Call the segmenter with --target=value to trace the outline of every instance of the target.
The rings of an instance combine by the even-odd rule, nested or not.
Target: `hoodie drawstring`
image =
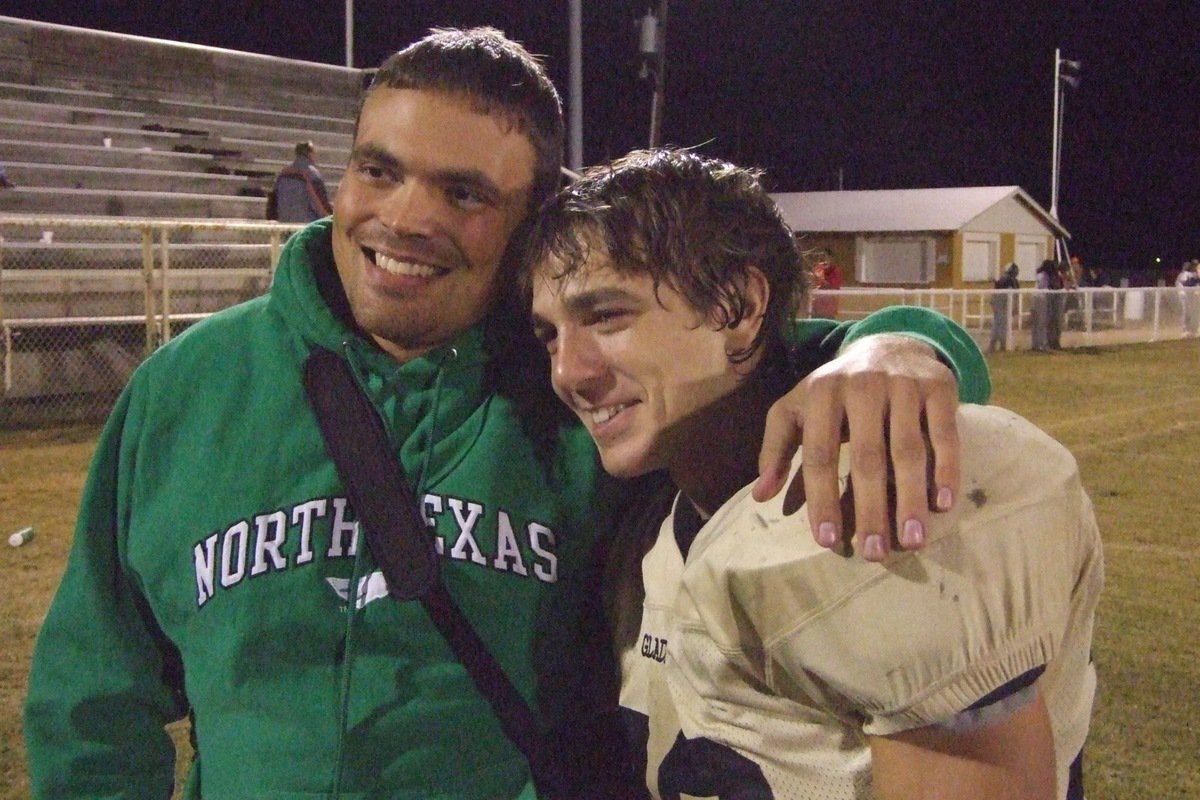
[[[331,800],[340,799],[344,770],[345,752],[349,728],[350,703],[356,642],[359,588],[358,584],[362,578],[365,538],[361,533],[361,523],[355,542],[355,556],[347,592],[346,618],[339,686],[338,719],[338,730]],[[446,363],[458,358],[457,348],[450,348],[448,354],[438,366],[435,380],[432,407],[429,414],[430,428],[420,468],[414,488],[414,496],[421,497],[431,461],[436,435],[437,410],[439,405]],[[362,368],[351,344],[345,341],[342,348],[344,356],[353,368],[355,375],[362,375]],[[367,390],[360,379],[360,389]],[[385,421],[385,428],[392,427]]]

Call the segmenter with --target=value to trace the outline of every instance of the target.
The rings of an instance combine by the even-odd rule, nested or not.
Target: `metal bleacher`
[[[168,339],[185,314],[201,315],[265,290],[281,240],[296,227],[265,222],[266,193],[277,172],[292,159],[295,142],[310,139],[316,146],[318,164],[332,196],[348,158],[355,114],[364,76],[361,70],[56,25],[0,16],[0,158],[13,188],[0,190],[0,335],[3,381],[0,391],[0,425],[23,403],[118,389],[144,351]],[[129,357],[94,359],[87,354],[116,352],[118,347]],[[79,370],[69,365],[93,361],[97,369]]]
[[[290,161],[295,141],[313,140],[326,182],[335,187],[348,154],[362,71],[0,17],[0,156],[15,187],[0,198],[0,213],[30,213],[201,218],[263,219],[267,187],[280,168]]]

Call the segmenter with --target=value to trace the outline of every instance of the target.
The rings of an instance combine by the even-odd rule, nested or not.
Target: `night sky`
[[[1069,248],[1089,263],[1116,270],[1175,269],[1184,258],[1200,257],[1200,6],[1199,2],[1058,3],[1036,0],[949,2],[732,2],[673,0],[668,16],[664,141],[765,169],[772,190],[875,189],[1017,184],[1049,208],[1054,51],[1083,62],[1081,86],[1066,97],[1058,216],[1074,236]],[[0,0],[1,14],[344,65],[344,1],[301,2]],[[584,1],[584,162],[594,163],[648,143],[651,82],[638,79],[637,20],[649,8],[647,0]],[[432,26],[493,24],[543,56],[566,101],[568,81],[568,4],[566,0],[518,2],[357,2],[355,12],[355,67],[373,66]]]

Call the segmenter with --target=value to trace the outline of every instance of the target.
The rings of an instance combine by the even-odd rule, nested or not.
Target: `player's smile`
[[[602,248],[589,250],[587,266],[563,279],[540,277],[533,281],[533,326],[550,353],[553,385],[558,396],[580,417],[597,444],[606,471],[625,478],[668,466],[679,449],[671,444],[681,437],[706,438],[703,410],[738,387],[741,377],[729,358],[736,332],[716,326],[689,306],[677,292],[643,274],[624,273],[610,267]],[[553,267],[540,274],[557,274]]]
[[[634,423],[632,408],[638,404],[629,402],[590,407],[586,404],[580,405],[577,400],[568,403],[585,424],[598,446],[602,447],[613,444],[620,439],[622,435],[628,432]]]

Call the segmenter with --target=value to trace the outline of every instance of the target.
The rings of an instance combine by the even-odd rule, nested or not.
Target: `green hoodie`
[[[606,705],[611,666],[601,632],[591,566],[631,488],[603,478],[590,438],[544,395],[545,373],[504,372],[488,359],[504,337],[483,325],[402,366],[357,334],[330,309],[345,300],[336,286],[328,219],[311,225],[288,242],[270,294],[212,316],[157,351],[136,371],[104,429],[89,475],[68,567],[37,641],[24,719],[35,797],[168,798],[175,757],[163,724],[190,715],[198,752],[184,795],[215,798],[531,798],[526,764],[418,604],[393,601],[364,547],[301,386],[301,366],[314,345],[344,354],[377,407],[424,514],[435,529],[445,583],[498,661],[550,730],[566,761],[592,742],[587,721]],[[895,324],[936,343],[960,375],[965,399],[986,399],[986,367],[977,349],[953,323],[906,309]],[[815,321],[809,329],[829,356],[851,328]],[[878,314],[852,335],[890,329]],[[528,397],[543,404],[531,415]]]

